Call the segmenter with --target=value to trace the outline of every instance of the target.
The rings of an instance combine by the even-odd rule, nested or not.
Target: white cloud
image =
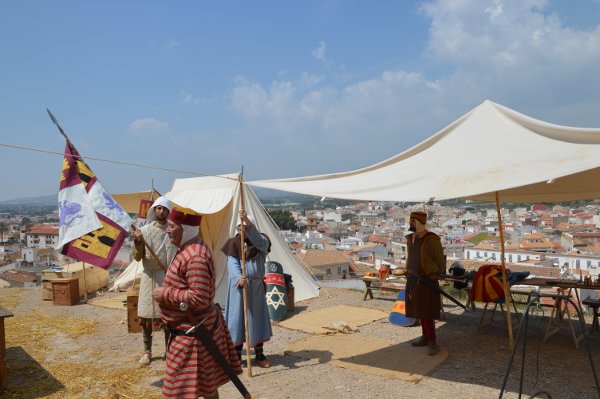
[[[172,50],[178,47],[180,47],[180,42],[177,41],[173,39],[171,39],[167,42],[166,46],[168,50]]]
[[[185,91],[181,91],[179,95],[180,99],[184,104],[196,105],[205,104],[209,102],[205,99],[201,97],[197,96],[193,96],[192,94],[188,93]]]
[[[594,59],[597,60],[600,52],[600,29],[585,31],[563,26],[558,16],[547,11],[547,0],[462,0],[460,1],[437,1],[424,4],[421,9],[431,20],[429,48],[435,58],[451,63],[456,67],[471,69],[486,67],[501,71],[505,68],[535,66],[545,66],[546,62],[551,62],[557,67],[565,68],[579,61],[587,64]]]
[[[315,59],[320,60],[325,60],[326,50],[326,46],[324,42],[320,40],[318,47],[312,51],[312,55]]]
[[[239,85],[233,90],[231,102],[234,111],[250,122],[260,123],[263,134],[271,132],[276,135],[315,134],[328,130],[331,139],[337,140],[342,136],[349,134],[353,135],[368,131],[380,124],[389,124],[389,120],[404,114],[408,117],[415,112],[405,110],[412,109],[411,103],[416,99],[410,93],[417,92],[435,93],[439,91],[439,83],[427,81],[422,74],[402,71],[384,72],[377,78],[348,85],[340,90],[325,86],[315,89],[303,90],[304,85],[302,77],[297,81],[275,81],[267,88],[257,82],[240,81]],[[320,140],[326,140],[327,136],[320,135]]]
[[[305,72],[302,72],[300,80],[302,84],[306,87],[313,87],[320,83],[323,79],[323,77],[318,75],[314,74],[304,71]]]
[[[278,141],[278,153],[271,156],[284,163],[303,163],[305,174],[311,173],[306,164],[315,164],[314,171],[321,173],[333,171],[342,158],[345,166],[365,166],[406,149],[438,131],[463,113],[489,99],[549,122],[578,126],[598,126],[600,120],[596,113],[589,111],[600,107],[598,69],[600,62],[600,25],[590,30],[563,25],[559,16],[551,12],[546,0],[439,0],[425,3],[420,10],[431,21],[429,41],[423,56],[424,70],[389,69],[372,78],[335,86],[323,77],[305,71],[296,79],[286,76],[268,83],[239,78],[231,94],[231,107],[242,119],[244,133]],[[327,47],[322,41],[311,55],[319,61],[327,60]],[[426,71],[436,71],[429,77]]]
[[[130,125],[129,128],[130,133],[134,136],[156,136],[161,135],[169,131],[169,124],[165,122],[158,120],[154,118],[142,118],[133,121]]]
[[[326,45],[324,41],[320,41],[318,46],[311,52],[312,57],[319,61],[323,63],[324,66],[329,67],[333,64],[333,61],[326,57],[327,50]]]

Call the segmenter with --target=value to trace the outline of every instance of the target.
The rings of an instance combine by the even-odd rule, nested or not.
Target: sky
[[[488,99],[532,117],[556,124],[579,127],[600,127],[600,0],[540,0],[336,1],[332,0],[278,1],[64,1],[5,0],[0,5],[0,200],[57,194],[65,141],[45,111],[52,111],[84,159],[110,193],[125,193],[151,189],[166,193],[176,178],[244,172],[245,181],[341,172],[365,167],[401,153],[432,135]]]

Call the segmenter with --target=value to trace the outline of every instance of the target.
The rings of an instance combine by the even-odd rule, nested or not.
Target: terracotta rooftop
[[[499,250],[500,248],[500,246],[498,245],[494,245],[482,242],[471,248],[473,249],[492,250]]]
[[[576,232],[572,233],[573,237],[584,238],[600,238],[600,232]]]
[[[380,236],[373,234],[372,234],[368,236],[368,241],[373,243],[382,244],[389,244],[391,241],[391,239],[387,237]]]
[[[51,235],[59,235],[59,230],[57,226],[55,225],[43,224],[41,225],[35,225],[26,231],[26,234]]]
[[[551,242],[547,241],[543,242],[521,242],[520,244],[520,248],[528,250],[529,249],[553,249],[555,248],[555,244]]]
[[[542,233],[530,233],[532,234],[525,235],[521,238],[524,240],[537,240],[546,239],[546,236]]]
[[[359,245],[354,247],[350,250],[350,253],[354,253],[363,251],[367,251],[372,248],[379,247],[379,245],[371,242],[372,243],[367,243],[363,245]]]
[[[338,251],[309,250],[308,250],[304,253],[296,254],[296,257],[301,261],[308,267],[321,267],[325,266],[345,264],[349,263],[348,257],[342,253]]]

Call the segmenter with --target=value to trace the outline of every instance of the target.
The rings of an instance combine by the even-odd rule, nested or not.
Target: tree
[[[4,242],[4,233],[8,231],[8,229],[5,223],[4,222],[0,222],[0,243],[3,242]]]
[[[268,210],[269,214],[275,223],[276,223],[280,230],[289,230],[296,231],[297,227],[296,222],[292,215],[290,211],[286,210]]]

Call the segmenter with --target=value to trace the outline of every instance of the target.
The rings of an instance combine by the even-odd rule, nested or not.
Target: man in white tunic
[[[152,357],[152,343],[153,323],[160,323],[159,309],[153,299],[152,293],[154,288],[160,287],[165,277],[165,273],[158,261],[144,245],[144,241],[154,252],[164,267],[168,267],[176,252],[177,248],[170,243],[166,230],[168,217],[171,209],[171,205],[167,198],[160,196],[152,205],[149,211],[148,218],[149,222],[140,229],[133,230],[134,242],[132,253],[135,260],[142,261],[143,271],[140,283],[138,303],[138,315],[142,329],[144,351],[139,361],[142,366],[150,364]],[[165,330],[165,345],[168,338],[167,330]]]

